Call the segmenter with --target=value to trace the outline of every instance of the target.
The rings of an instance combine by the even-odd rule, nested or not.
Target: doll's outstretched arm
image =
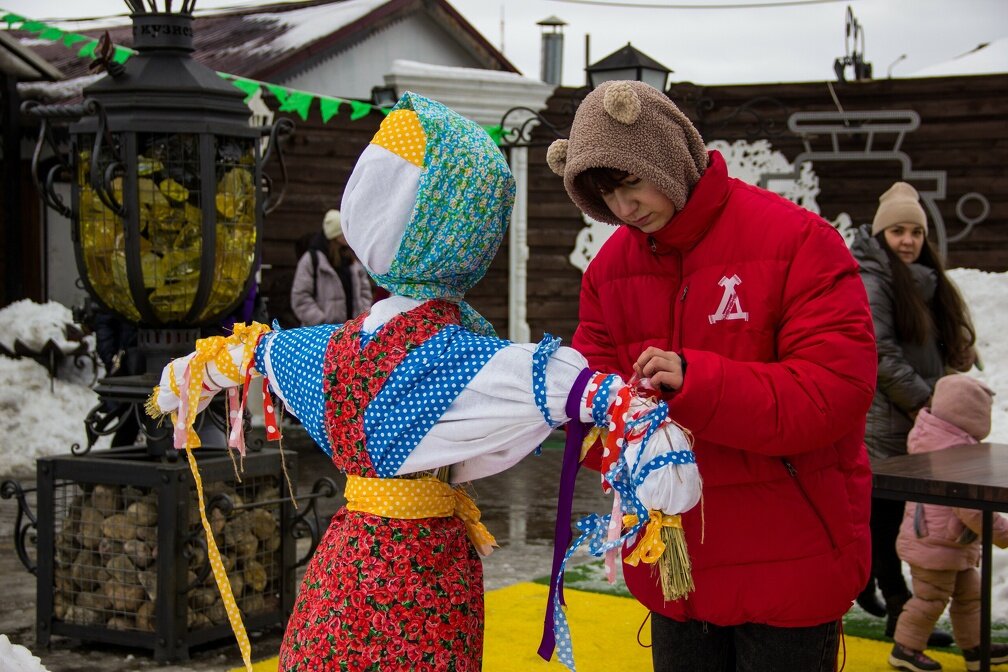
[[[175,443],[177,448],[199,446],[199,440],[192,428],[196,417],[220,390],[239,387],[255,371],[253,365],[255,350],[262,336],[270,331],[270,327],[254,322],[250,325],[237,323],[232,334],[227,337],[221,336],[199,339],[194,352],[170,362],[163,370],[159,381],[145,407],[151,417],[171,415],[175,424]]]

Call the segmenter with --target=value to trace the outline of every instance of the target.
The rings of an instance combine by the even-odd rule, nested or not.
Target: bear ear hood
[[[568,140],[564,139],[559,139],[552,142],[547,151],[546,157],[547,163],[551,170],[560,177],[564,176],[566,165],[568,144]]]
[[[577,180],[580,173],[597,168],[612,169],[634,175],[653,184],[672,201],[677,212],[683,208],[693,188],[708,166],[707,150],[699,132],[667,95],[644,83],[635,81],[607,81],[598,86],[579,105],[567,140],[554,141],[547,153],[547,162],[552,171],[564,177],[564,186],[573,202],[584,212],[595,219],[617,225],[622,224],[611,212],[600,195]]]
[[[642,103],[634,88],[627,82],[617,82],[606,89],[603,101],[603,109],[615,120],[625,125],[630,126],[636,122],[642,109]]]

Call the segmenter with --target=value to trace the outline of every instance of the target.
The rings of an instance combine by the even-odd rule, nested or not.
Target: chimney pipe
[[[541,28],[541,73],[540,77],[543,82],[554,85],[561,85],[563,66],[563,28],[567,23],[555,16],[551,16],[537,23]]]

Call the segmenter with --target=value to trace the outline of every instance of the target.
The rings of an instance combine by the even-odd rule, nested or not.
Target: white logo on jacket
[[[722,277],[718,284],[723,287],[723,295],[716,311],[708,316],[710,324],[725,320],[743,320],[748,321],[749,317],[749,313],[742,310],[736,290],[736,286],[742,283],[741,279],[736,275],[733,274],[730,278],[726,276]]]

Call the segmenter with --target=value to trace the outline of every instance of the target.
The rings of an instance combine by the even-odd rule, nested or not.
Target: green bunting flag
[[[337,114],[340,106],[343,101],[337,99],[324,96],[319,96],[319,102],[320,112],[323,123],[328,123],[331,118]]]
[[[351,112],[350,116],[351,120],[358,120],[368,115],[374,109],[374,106],[358,101],[349,101]]]
[[[311,104],[316,97],[316,95],[301,91],[290,91],[286,100],[279,106],[279,111],[286,112],[295,112],[303,121],[307,121]]]
[[[346,103],[350,109],[350,120],[356,121],[376,112],[387,115],[392,108],[376,106],[363,101],[338,98],[284,87],[279,85],[236,76],[231,74],[217,72],[220,76],[245,94],[244,101],[247,105],[257,92],[264,89],[275,96],[279,104],[278,111],[296,113],[304,122],[308,119],[312,104],[316,99],[323,124],[328,122],[338,114],[341,107]],[[79,57],[93,59],[97,57],[98,41],[88,36],[64,31],[43,22],[31,20],[0,8],[0,19],[11,30],[16,28],[29,33],[37,34],[38,39],[49,42],[57,42],[69,49],[77,49]],[[114,45],[112,60],[122,65],[136,52],[124,46]],[[498,125],[483,126],[496,144],[500,145],[503,129]]]

